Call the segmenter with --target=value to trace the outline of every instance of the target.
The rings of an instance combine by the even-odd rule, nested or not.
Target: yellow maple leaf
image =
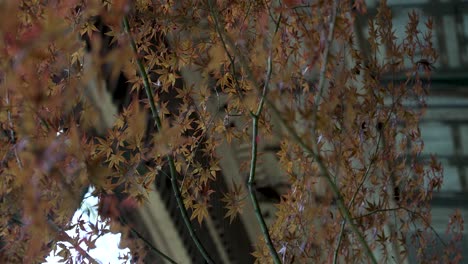
[[[223,194],[224,197],[220,200],[226,203],[225,209],[226,208],[227,209],[227,213],[225,214],[225,218],[229,218],[230,224],[234,220],[237,215],[242,213],[243,208],[245,204],[245,193],[241,185],[233,182],[233,186],[232,190],[227,193]]]
[[[195,218],[197,218],[197,220],[201,226],[201,224],[204,218],[208,217],[208,209],[209,205],[206,203],[198,203],[193,205],[193,209],[194,209],[192,213],[191,220],[192,220]]]

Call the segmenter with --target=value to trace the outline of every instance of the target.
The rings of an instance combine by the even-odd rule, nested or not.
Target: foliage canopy
[[[169,177],[186,225],[207,262],[211,262],[209,254],[197,240],[191,219],[201,223],[208,216],[213,187],[221,173],[218,146],[224,142],[231,144],[251,142],[251,162],[240,169],[246,176],[245,182],[234,182],[223,198],[229,221],[233,221],[247,203],[252,202],[263,234],[257,241],[253,254],[259,263],[384,262],[407,258],[407,244],[418,245],[418,258],[427,260],[460,261],[456,242],[461,239],[463,221],[458,212],[452,216],[448,230],[453,235],[443,254],[435,255],[427,249],[431,246],[430,200],[442,183],[442,167],[436,159],[424,163],[417,159],[424,146],[418,124],[424,109],[432,67],[437,58],[432,42],[432,19],[420,24],[418,13],[410,13],[404,39],[398,39],[392,26],[391,13],[385,1],[381,2],[376,17],[368,23],[368,51],[359,51],[353,26],[355,18],[366,11],[364,1],[297,1],[230,1],[196,0],[185,1],[65,0],[35,1],[0,1],[0,124],[2,131],[0,138],[1,260],[8,262],[40,262],[61,241],[69,241],[80,254],[77,260],[95,261],[87,253],[95,238],[109,231],[131,232],[122,220],[122,208],[130,210],[145,202],[156,177]],[[254,187],[257,162],[261,162],[262,146],[281,137],[277,157],[288,188],[277,205],[275,221],[268,227],[263,220]],[[94,227],[94,236],[84,238],[67,236],[64,230],[75,228],[68,223],[80,202],[83,191],[92,184],[101,202],[100,215],[110,221],[106,228]],[[120,75],[128,81],[128,89],[120,101],[110,96],[117,93]],[[136,238],[137,243],[130,244],[134,256],[144,256],[144,241]],[[61,257],[73,263],[69,250],[59,244]],[[406,76],[404,81],[381,82],[383,77]],[[404,107],[406,101],[413,101],[423,107],[415,110]],[[116,199],[113,194],[125,194],[125,199]],[[81,248],[79,244],[84,239],[88,248]],[[224,105],[224,114],[217,113]]]

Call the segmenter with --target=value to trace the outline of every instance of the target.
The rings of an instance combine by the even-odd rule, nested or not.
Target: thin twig
[[[253,184],[255,176],[256,168],[258,145],[258,124],[262,108],[263,108],[264,96],[266,94],[267,84],[269,82],[266,82],[264,88],[262,98],[256,113],[252,115],[252,125],[253,129],[252,136],[251,163],[249,176],[248,183],[247,183],[255,214],[259,223],[265,240],[270,252],[271,257],[272,256],[274,263],[281,263],[281,261],[274,246],[270,236],[268,228],[265,222],[260,209]],[[271,62],[271,55],[268,60]],[[268,67],[271,68],[271,66]]]
[[[365,250],[372,263],[378,263],[371,249],[364,236],[355,223],[354,223],[349,210],[344,203],[344,202],[338,187],[334,181],[329,171],[323,162],[321,157],[319,154],[318,144],[315,140],[317,137],[316,133],[319,105],[323,93],[325,80],[326,69],[328,61],[329,53],[332,43],[338,6],[338,0],[333,1],[332,14],[330,21],[327,43],[326,43],[322,61],[322,65],[319,77],[319,83],[317,89],[318,94],[316,96],[313,112],[314,128],[312,131],[314,145],[313,149],[306,145],[298,135],[294,131],[292,128],[287,129],[291,132],[294,132],[296,140],[303,143],[299,144],[308,152],[313,155],[316,162],[317,162],[322,173],[324,175],[337,199],[337,205],[344,219],[342,223],[338,243],[334,253],[334,262],[337,261],[337,255],[342,238],[343,232],[347,221],[349,221],[351,228],[358,238]],[[282,121],[286,126],[286,124],[282,118],[279,119]]]
[[[332,15],[330,20],[328,36],[323,55],[322,65],[319,76],[319,81],[317,89],[318,93],[316,96],[313,114],[314,114],[314,123],[316,127],[318,115],[318,110],[321,98],[323,93],[325,80],[326,68],[328,63],[329,51],[331,47],[333,39],[338,6],[338,0],[333,0]]]
[[[73,248],[78,251],[79,255],[80,254],[87,259],[92,264],[101,264],[91,256],[90,257],[89,253],[80,246],[79,243],[76,243],[73,238],[69,236],[66,232],[53,222],[52,220],[48,219],[47,222],[50,228],[52,228],[59,236],[60,240],[62,240],[71,244]]]
[[[214,263],[199,239],[196,234],[192,225],[187,211],[183,202],[182,196],[178,185],[177,178],[177,173],[173,157],[169,154],[167,158],[169,165],[171,180],[172,187],[176,200],[178,206],[184,222],[189,233],[193,241],[202,255],[206,262],[210,264]],[[124,28],[129,37],[131,47],[134,53],[140,75],[143,80],[144,88],[149,101],[153,119],[155,119],[157,130],[161,132],[162,126],[158,111],[154,102],[153,94],[151,89],[150,84],[149,78],[143,64],[138,55],[138,51],[134,39],[130,33],[130,29],[129,24],[127,17],[124,17]]]
[[[431,230],[436,236],[442,244],[446,247],[447,245],[437,232],[423,216],[420,212],[416,212],[408,208],[400,206],[395,208],[377,209],[375,210],[359,216],[353,218],[354,220],[367,217],[377,213],[388,212],[403,210],[407,212],[409,214],[415,215],[421,219]]]
[[[379,147],[381,139],[382,134],[383,132],[381,131],[380,130],[378,139],[375,150],[372,156],[371,157],[371,162],[366,170],[366,171],[361,181],[353,195],[348,205],[348,208],[351,209],[354,204],[355,199],[360,190],[364,184],[368,176],[372,166],[373,166],[374,162],[377,158],[376,157]]]
[[[363,185],[365,181],[366,180],[372,166],[373,166],[374,162],[376,159],[375,157],[378,151],[380,143],[382,132],[380,132],[379,135],[374,153],[371,157],[371,162],[368,166],[361,181],[348,204],[348,210],[351,210],[353,205],[354,205],[354,201],[360,189]],[[342,238],[344,234],[344,229],[347,221],[345,218],[342,222],[338,239],[337,245],[335,249],[333,263],[336,264],[339,250],[342,240]]]
[[[217,13],[213,4],[213,0],[208,0],[208,2],[210,9],[211,16],[213,17],[214,23],[218,34],[219,34],[223,41],[223,47],[228,55],[229,54],[228,49],[229,47],[239,60],[240,65],[245,69],[243,70],[248,70],[248,66],[247,59],[242,55],[244,54],[236,52],[237,48],[232,39],[228,36],[224,30],[220,25],[220,21]],[[247,76],[247,80],[248,80],[252,83],[254,87],[259,87],[259,85],[257,85],[257,81],[253,77],[250,71],[246,71],[245,73]],[[233,77],[236,81],[237,77],[237,76],[233,76]]]
[[[405,209],[402,207],[397,207],[395,208],[378,209],[377,209],[367,213],[353,218],[354,219],[359,219],[363,218],[368,217],[374,214],[384,212],[396,211],[398,210]]]
[[[9,129],[10,135],[10,142],[15,145],[13,145],[14,156],[15,156],[18,166],[21,170],[23,167],[23,165],[21,160],[18,154],[16,141],[14,127],[12,119],[11,110],[10,111],[11,107],[9,96],[9,91],[7,87],[6,92],[5,102],[7,106],[7,116]]]
[[[338,260],[339,249],[343,238],[345,226],[346,224],[346,220],[342,220],[342,225],[341,223],[340,231],[337,244],[334,253],[333,260],[333,264],[336,264]]]
[[[163,258],[171,263],[176,264],[178,263],[158,249],[152,245],[150,241],[149,241],[137,231],[133,228],[130,228],[130,231],[146,244],[150,249]]]
[[[439,240],[444,246],[445,247],[447,247],[447,245],[430,223],[423,217],[421,213],[417,212],[415,212],[405,207],[400,208],[406,211],[410,214],[413,214],[417,216],[422,219],[422,220],[431,230],[436,236]]]
[[[213,4],[211,0],[209,0],[208,3],[211,15],[213,16],[216,31],[218,34],[222,44],[224,50],[230,61],[230,63],[232,71],[233,78],[236,84],[235,88],[241,99],[244,97],[240,88],[240,85],[237,79],[237,77],[234,58],[230,53],[227,46],[224,36],[225,35],[223,30],[220,26],[219,23],[219,19],[215,10]],[[231,42],[230,44],[231,48],[235,48],[233,44]]]
[[[365,172],[365,173],[362,180],[361,181],[353,195],[348,206],[350,210],[354,203],[354,201],[358,193],[364,184],[370,171],[371,166],[373,165],[373,160]],[[339,235],[337,246],[335,250],[334,259],[333,263],[336,264],[338,251],[341,243],[345,225],[346,225],[346,218],[342,223]],[[378,151],[380,144],[380,142],[383,138],[384,141],[383,134],[383,128],[381,128],[376,146],[375,152],[374,153],[371,157],[375,159],[375,157]],[[390,120],[391,115],[393,112],[395,108],[396,103],[395,102],[395,98],[392,98],[393,101],[391,110],[386,119],[383,123],[383,127],[386,127]],[[402,98],[403,94],[396,99],[397,103]],[[405,83],[407,86],[409,78]],[[385,145],[385,140],[383,143],[384,147]],[[385,209],[381,210],[384,211],[388,211]],[[399,209],[401,208],[397,208],[395,209]]]
[[[311,154],[314,159],[317,163],[321,172],[330,186],[333,193],[336,199],[338,207],[344,219],[348,221],[352,230],[357,236],[359,241],[363,247],[366,252],[372,263],[376,264],[377,262],[373,253],[371,249],[364,236],[354,222],[348,209],[345,204],[342,196],[337,185],[335,183],[331,174],[325,165],[323,161],[321,156],[305,143],[292,127],[288,125],[284,119],[282,118],[280,113],[276,106],[270,101],[267,98],[266,101],[275,116],[287,130],[292,137],[307,153]]]
[[[252,126],[253,130],[252,134],[252,138],[251,163],[249,176],[248,183],[247,183],[255,214],[259,223],[265,240],[268,247],[273,260],[275,264],[281,263],[281,261],[270,237],[268,228],[263,218],[253,185],[256,171],[256,167],[258,146],[258,124],[265,101],[272,73],[272,51],[270,50],[269,56],[267,60],[267,71],[264,86],[263,86],[261,98],[256,113],[251,113],[253,125]],[[273,38],[276,34],[278,30],[281,19],[281,14],[276,22],[276,26]]]
[[[170,257],[168,256],[158,249],[148,240],[134,228],[129,225],[125,218],[121,216],[120,219],[121,221],[129,227],[130,231],[146,244],[150,249],[163,258],[173,264],[177,264],[177,262]]]

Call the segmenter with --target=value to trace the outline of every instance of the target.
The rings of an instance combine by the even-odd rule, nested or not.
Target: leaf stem
[[[193,241],[207,263],[211,264],[214,263],[199,239],[196,234],[190,220],[187,210],[184,205],[181,193],[178,185],[177,178],[177,172],[175,166],[174,160],[172,156],[168,154],[167,159],[169,166],[171,178],[171,183],[172,187],[176,200],[178,206],[184,222],[189,233]],[[155,105],[152,91],[150,85],[149,78],[142,62],[138,56],[137,48],[134,40],[130,33],[130,29],[129,24],[127,17],[124,17],[123,21],[125,32],[129,35],[130,44],[134,53],[138,68],[140,76],[142,77],[145,91],[148,98],[153,119],[155,120],[158,131],[161,131],[162,127],[161,120],[159,116],[158,110]]]

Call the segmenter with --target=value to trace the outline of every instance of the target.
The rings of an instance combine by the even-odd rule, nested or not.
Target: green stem
[[[248,187],[250,196],[254,209],[254,211],[258,221],[266,243],[269,249],[271,255],[275,264],[280,264],[281,261],[274,246],[270,236],[268,228],[266,224],[262,215],[260,207],[256,195],[255,190],[253,186],[255,175],[256,170],[257,154],[258,147],[257,143],[258,131],[258,124],[259,116],[254,114],[252,118],[253,122],[252,145],[252,153],[250,171],[248,183]]]
[[[195,232],[192,225],[187,211],[183,202],[182,196],[178,185],[177,178],[177,173],[173,157],[168,154],[167,159],[169,166],[171,178],[171,183],[172,187],[176,200],[178,206],[184,222],[189,233],[193,241],[205,260],[208,264],[214,263],[200,241]],[[127,17],[124,17],[124,27],[125,31],[129,36],[130,44],[135,55],[138,67],[139,73],[142,78],[145,91],[148,98],[153,119],[155,120],[158,131],[161,131],[162,127],[161,122],[158,111],[155,104],[148,76],[142,62],[139,58],[137,48],[135,42],[130,33],[130,29]]]
[[[258,148],[258,124],[261,113],[264,105],[265,99],[267,93],[272,71],[272,66],[271,51],[267,63],[267,71],[265,83],[262,91],[262,95],[256,112],[254,115],[252,112],[252,126],[253,130],[252,135],[252,145],[251,156],[252,154],[250,172],[248,182],[248,187],[250,196],[254,207],[254,211],[258,221],[266,243],[269,249],[271,255],[275,264],[280,264],[281,261],[271,239],[267,226],[262,215],[261,211],[256,195],[255,191],[253,187],[256,169],[257,156]],[[278,22],[278,24],[281,19],[281,15]]]
[[[259,104],[256,113],[251,113],[253,125],[252,140],[252,147],[251,154],[252,154],[249,178],[247,183],[251,200],[253,205],[255,214],[257,218],[266,243],[275,264],[280,264],[281,261],[270,237],[268,228],[265,222],[253,187],[256,169],[257,153],[258,122],[264,105],[272,72],[272,65],[271,50],[267,63],[267,72]],[[214,7],[212,0],[208,0],[209,8],[214,21],[215,28],[220,38],[226,53],[231,61],[232,66],[234,62],[231,55],[228,50],[228,46],[232,49],[235,54],[236,48],[232,41],[225,33],[219,24],[219,19]],[[246,71],[247,79],[251,81],[254,86],[258,87],[256,80],[251,76],[250,71]],[[240,53],[238,57],[241,65],[245,68],[247,64],[246,60]],[[276,27],[274,33],[275,35],[277,33],[281,19],[281,14],[275,24]],[[232,77],[236,79],[236,75]]]
[[[346,223],[346,220],[343,220],[340,229],[340,231],[338,240],[337,245],[334,252],[333,260],[333,264],[336,264],[338,260],[339,249],[342,241],[343,236]]]

